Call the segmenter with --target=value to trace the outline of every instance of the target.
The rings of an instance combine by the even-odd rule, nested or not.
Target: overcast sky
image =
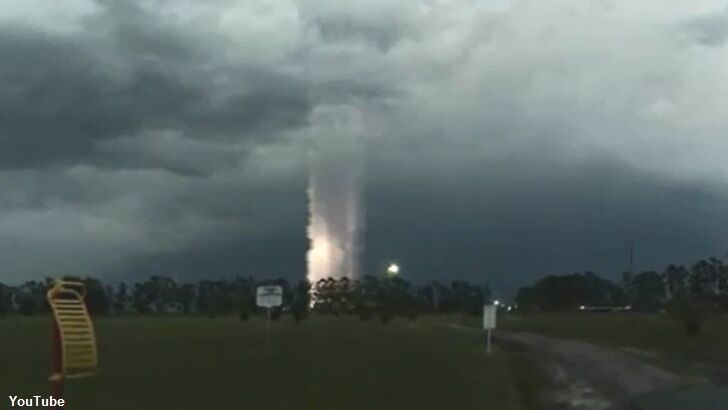
[[[389,259],[401,262],[403,276],[419,281],[433,278],[487,280],[504,290],[545,274],[591,270],[616,278],[626,265],[626,241],[635,241],[637,269],[659,268],[728,252],[728,4],[724,1],[649,0],[565,0],[543,1],[405,0],[136,0],[0,0],[0,281],[13,283],[27,278],[64,273],[84,273],[115,280],[161,273],[183,279],[237,275],[305,277],[307,150],[315,139],[357,138],[364,158],[365,250],[362,263],[366,271],[377,272]]]

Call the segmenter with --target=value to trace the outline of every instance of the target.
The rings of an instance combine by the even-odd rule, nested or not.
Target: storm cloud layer
[[[357,138],[365,164],[366,230],[362,270],[374,273],[390,260],[400,261],[403,275],[412,279],[455,278],[492,281],[505,289],[538,275],[588,269],[614,276],[625,266],[625,242],[636,242],[638,268],[653,268],[726,252],[728,179],[728,4],[724,1],[552,1],[340,1],[268,0],[264,1],[78,0],[63,2],[0,0],[0,260],[0,281],[13,282],[32,277],[80,272],[116,278],[161,274],[189,278],[242,274],[299,278],[305,277],[307,152],[312,145]],[[335,127],[320,112],[356,114],[357,128]]]

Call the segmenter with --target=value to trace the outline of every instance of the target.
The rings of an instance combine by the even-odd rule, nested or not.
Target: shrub
[[[694,297],[688,296],[678,296],[669,301],[666,306],[668,314],[681,323],[687,334],[693,336],[697,335],[701,332],[702,316],[698,304]]]

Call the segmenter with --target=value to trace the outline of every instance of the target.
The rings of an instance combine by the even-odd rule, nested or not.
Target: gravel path
[[[557,403],[559,409],[564,408],[572,410],[604,410],[621,409],[634,397],[647,392],[684,385],[689,383],[678,374],[663,369],[648,363],[646,357],[633,353],[628,350],[617,350],[599,346],[590,343],[545,336],[536,333],[496,330],[493,335],[495,342],[507,349],[516,347],[520,350],[526,349],[531,352],[530,356],[537,359],[551,378],[551,396],[548,401]],[[483,330],[451,324],[449,328],[478,332]]]
[[[589,343],[555,338],[532,333],[518,332],[510,332],[498,330],[494,334],[495,340],[504,343],[517,343],[545,356],[566,372],[575,385],[582,384],[589,386],[614,403],[622,403],[637,395],[651,391],[685,384],[684,380],[677,374],[659,368],[647,363],[641,358],[630,353],[598,346]],[[556,378],[566,376],[555,374]]]

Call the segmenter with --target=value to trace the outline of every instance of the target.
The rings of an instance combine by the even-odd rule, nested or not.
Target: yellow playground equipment
[[[53,339],[54,343],[54,359],[51,378],[53,389],[58,395],[62,395],[62,381],[67,378],[76,378],[94,375],[98,366],[96,338],[92,322],[84,302],[85,294],[85,285],[79,282],[57,281],[47,293],[47,298],[53,313],[54,319]]]

